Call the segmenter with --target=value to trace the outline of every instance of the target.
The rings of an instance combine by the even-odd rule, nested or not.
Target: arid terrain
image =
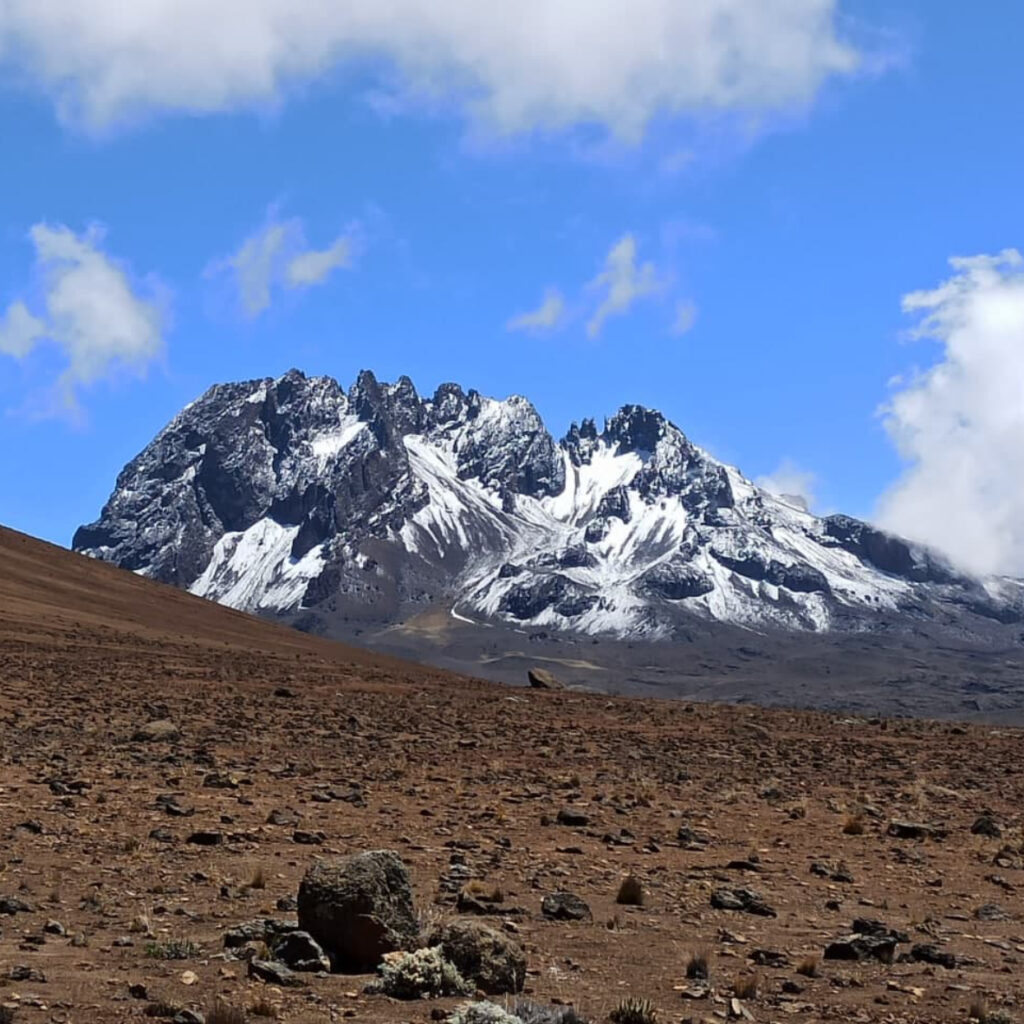
[[[247,962],[224,948],[224,932],[259,917],[292,917],[300,879],[316,858],[382,848],[395,850],[408,867],[424,927],[459,914],[455,901],[465,884],[487,923],[516,937],[527,953],[526,993],[539,1002],[573,1003],[584,1017],[601,1022],[628,995],[650,999],[662,1021],[922,1022],[1023,1020],[1024,750],[1018,730],[504,687],[361,652],[263,622],[13,533],[0,531],[0,1003],[15,1023],[139,1021],[185,1009],[237,1008],[249,1021],[429,1021],[465,1000],[399,1002],[362,992],[370,976],[303,974],[301,987],[282,988],[248,977]],[[898,932],[893,962],[822,959],[827,945],[850,934],[855,918],[883,922],[859,927],[859,948]],[[540,912],[545,895],[569,891],[590,905],[592,920],[555,921]],[[642,883],[642,906],[617,903],[621,881],[631,874]],[[137,730],[160,719],[174,724],[164,738],[142,739]],[[693,954],[707,955],[710,979],[686,977]],[[764,912],[713,908],[724,900]]]

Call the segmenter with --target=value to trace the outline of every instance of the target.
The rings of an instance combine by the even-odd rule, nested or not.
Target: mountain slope
[[[814,517],[796,500],[773,496],[700,449],[656,411],[626,405],[599,430],[587,419],[556,443],[525,398],[497,401],[448,383],[424,400],[406,377],[388,386],[364,371],[346,394],[334,380],[290,372],[279,378],[215,386],[179,414],[124,470],[98,521],[77,531],[73,546],[84,553],[241,609],[284,617],[309,629],[330,631],[330,621],[395,623],[444,602],[457,618],[536,630],[636,639],[671,639],[700,620],[763,630],[856,631],[935,623],[962,637],[987,633],[994,624],[1017,624],[1022,617],[1024,587],[1012,580],[974,580],[925,549],[844,516]]]

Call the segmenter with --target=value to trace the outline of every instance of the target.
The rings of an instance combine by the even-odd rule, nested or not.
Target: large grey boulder
[[[380,850],[318,861],[307,870],[298,891],[298,917],[300,928],[309,933],[328,955],[334,971],[364,973],[375,970],[387,953],[416,947],[418,931],[408,873],[398,855],[392,851]]]

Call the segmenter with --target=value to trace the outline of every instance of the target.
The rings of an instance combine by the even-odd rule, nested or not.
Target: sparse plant
[[[197,958],[202,952],[201,947],[190,940],[183,938],[173,938],[149,943],[144,948],[145,956],[152,959],[175,960],[185,960]]]
[[[865,834],[866,830],[866,821],[865,816],[861,813],[846,815],[842,829],[843,834],[850,836],[860,836]]]
[[[650,999],[635,997],[629,997],[620,1001],[618,1005],[610,1012],[609,1017],[615,1024],[656,1024],[658,1018],[656,1008]]]
[[[740,974],[734,980],[732,986],[732,991],[736,998],[741,999],[753,999],[757,996],[760,985],[760,977],[756,974]]]
[[[147,1004],[143,1011],[143,1015],[148,1018],[172,1018],[177,1015],[179,1009],[175,1005],[162,1001],[154,1001]]]
[[[513,1005],[512,1014],[522,1024],[589,1024],[586,1018],[580,1015],[573,1006],[539,1004],[530,1000],[519,1000]]]
[[[230,1004],[218,999],[213,1006],[206,1013],[206,1024],[246,1024],[246,1014],[244,1009],[238,1006]]]
[[[276,1004],[272,1002],[265,996],[260,995],[249,1007],[249,1012],[252,1016],[265,1019],[277,1019],[279,1015],[279,1010]]]
[[[707,981],[710,976],[710,952],[705,948],[691,953],[686,966],[686,979]]]
[[[129,933],[148,935],[152,934],[152,925],[148,913],[144,912],[137,915],[129,924]]]
[[[440,946],[420,948],[414,952],[401,952],[388,954],[378,968],[379,976],[365,987],[367,994],[382,994],[402,1000],[472,994],[473,986],[467,983],[455,966],[443,956]]]
[[[503,903],[504,895],[500,886],[477,879],[471,879],[463,888],[463,893],[485,903]]]
[[[645,901],[645,894],[641,880],[636,875],[630,874],[622,880],[617,893],[616,902],[621,905],[638,906],[643,906]]]
[[[252,890],[262,890],[266,888],[267,882],[267,875],[263,865],[257,865],[253,870],[247,887]]]
[[[797,965],[795,969],[797,973],[805,977],[812,978],[817,976],[820,964],[819,958],[814,955],[808,955],[801,960]]]
[[[976,994],[971,999],[968,1010],[968,1018],[982,1024],[1013,1024],[1012,1017],[1004,1011],[990,1009],[987,999],[983,994]]]

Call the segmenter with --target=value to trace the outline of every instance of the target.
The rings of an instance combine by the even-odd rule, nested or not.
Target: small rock
[[[149,722],[139,727],[132,736],[134,742],[156,742],[177,740],[180,735],[179,729],[172,721],[164,719]]]
[[[571,808],[562,808],[557,815],[556,820],[559,825],[571,827],[583,827],[589,824],[590,820],[586,814],[578,810]]]
[[[711,893],[710,903],[713,908],[747,913],[759,916],[776,917],[778,913],[766,903],[762,899],[757,893],[752,890],[743,888],[736,889],[718,888]]]
[[[542,915],[550,920],[573,921],[592,921],[592,912],[587,903],[578,896],[570,892],[561,891],[546,895],[542,901],[541,908]]]
[[[249,962],[247,972],[249,977],[257,978],[265,982],[283,987],[299,987],[304,984],[301,978],[284,964],[279,962],[258,960],[254,959]]]

